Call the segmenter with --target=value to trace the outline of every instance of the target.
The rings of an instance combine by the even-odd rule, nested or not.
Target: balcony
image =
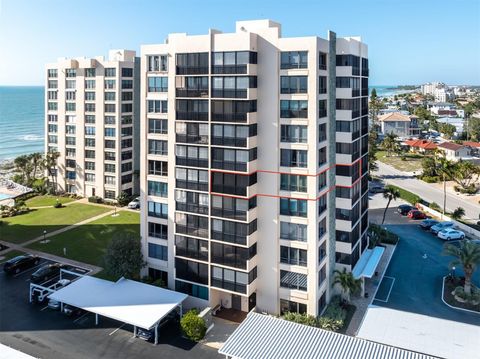
[[[208,144],[208,135],[203,136],[199,135],[188,135],[176,134],[176,142],[178,143],[182,143],[201,144]]]
[[[247,66],[248,65],[245,64],[241,65],[216,65],[212,66],[212,74],[247,74]]]
[[[195,158],[179,157],[177,155],[176,160],[176,165],[183,166],[198,167],[202,167],[207,168],[208,166],[208,159],[199,159]]]
[[[247,138],[231,137],[217,137],[213,136],[211,139],[211,144],[214,145],[226,146],[237,147],[247,147]]]
[[[176,179],[176,186],[177,188],[194,190],[203,191],[209,191],[209,184],[207,183],[188,181]]]
[[[208,215],[209,210],[209,206],[203,206],[193,203],[186,203],[176,202],[176,210],[186,212],[190,212],[196,214],[201,214]]]
[[[195,89],[177,88],[176,91],[176,97],[197,97],[204,98],[209,96],[209,92],[207,87],[207,89]]]
[[[176,120],[204,121],[208,121],[208,112],[188,112],[176,111]]]
[[[211,210],[211,216],[219,217],[227,219],[231,219],[245,221],[247,220],[247,212],[249,211],[245,211],[235,210],[236,211],[225,209],[212,207]]]
[[[176,66],[176,74],[179,75],[189,75],[208,74],[209,70],[207,66]]]
[[[226,170],[233,171],[247,172],[247,167],[248,163],[240,162],[229,161],[217,160],[213,160],[212,163],[212,168],[218,169],[222,169]]]
[[[189,227],[184,225],[176,224],[176,233],[181,234],[185,234],[195,236],[197,237],[208,238],[208,229],[204,228],[193,227]]]
[[[308,110],[306,109],[302,110],[281,110],[280,118],[307,118],[308,116]]]
[[[212,92],[212,98],[247,98],[248,90],[246,89],[213,89]]]

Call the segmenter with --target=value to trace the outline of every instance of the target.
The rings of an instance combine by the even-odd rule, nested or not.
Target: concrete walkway
[[[383,244],[386,248],[378,265],[376,271],[379,274],[370,279],[365,279],[365,293],[368,293],[368,298],[362,297],[353,298],[352,304],[356,306],[356,310],[351,320],[347,329],[346,334],[352,336],[356,336],[369,306],[373,301],[377,291],[396,248],[396,246],[387,244]]]

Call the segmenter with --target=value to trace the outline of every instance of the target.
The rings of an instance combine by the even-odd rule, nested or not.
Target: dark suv
[[[31,275],[31,282],[35,284],[49,280],[58,276],[60,272],[60,268],[61,269],[66,267],[62,264],[58,263],[52,263],[54,264],[50,264],[43,266]]]
[[[398,213],[400,213],[402,215],[406,215],[412,210],[416,210],[416,208],[410,205],[402,204],[404,205],[399,205],[397,209]]]
[[[40,262],[40,258],[38,256],[30,255],[22,255],[13,258],[4,263],[4,271],[9,274],[18,273],[23,270],[31,268],[35,266]]]

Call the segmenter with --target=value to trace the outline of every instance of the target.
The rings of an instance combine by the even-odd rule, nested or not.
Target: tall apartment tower
[[[212,30],[206,35],[170,34],[164,44],[141,46],[141,231],[143,248],[150,276],[163,279],[170,288],[189,294],[193,305],[220,305],[244,311],[254,309],[271,313],[295,311],[317,315],[323,311],[332,294],[333,269],[341,268],[353,269],[368,246],[367,229],[368,70],[367,47],[357,38],[338,38],[330,31],[328,40],[317,37],[282,38],[280,24],[267,20],[237,22],[235,34]]]
[[[111,50],[108,57],[61,59],[46,66],[45,122],[46,144],[46,151],[58,151],[60,155],[57,166],[58,190],[85,196],[97,196],[113,201],[122,191],[131,195],[139,192],[138,174],[139,166],[139,114],[140,110],[139,87],[139,58],[135,58],[135,52],[127,50]]]

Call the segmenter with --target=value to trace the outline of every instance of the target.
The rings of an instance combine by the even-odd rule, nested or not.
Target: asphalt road
[[[429,202],[435,202],[442,207],[444,198],[443,191],[438,189],[431,185],[415,178],[411,174],[400,171],[377,160],[378,170],[374,175],[381,177],[384,181],[405,189],[419,196]],[[447,192],[447,198],[446,205],[447,211],[452,211],[458,207],[464,208],[466,213],[465,218],[468,219],[478,220],[480,213],[480,204],[475,204]]]
[[[163,327],[160,331],[160,344],[156,346],[137,338],[133,338],[132,328],[125,326],[118,322],[100,317],[98,327],[94,322],[94,314],[89,314],[76,318],[71,318],[59,312],[48,309],[45,304],[30,304],[28,300],[29,282],[30,275],[36,269],[31,269],[14,276],[7,276],[0,268],[0,342],[11,347],[36,357],[48,359],[106,358],[110,359],[137,358],[173,358],[177,359],[188,358],[202,359],[211,358],[221,358],[217,351],[201,344],[196,344],[179,336],[178,326]]]
[[[387,291],[388,301],[374,300],[373,304],[394,309],[477,325],[480,325],[480,315],[473,314],[453,309],[445,305],[441,299],[442,278],[449,273],[451,258],[442,255],[444,242],[427,231],[422,230],[418,225],[420,221],[411,220],[394,212],[396,207],[388,210],[384,226],[401,237],[385,275],[384,282],[381,287],[388,287],[388,290],[383,288],[376,298],[385,300]],[[383,214],[383,209],[369,210],[370,217],[377,218]],[[480,269],[478,269],[473,278],[475,284],[480,286]],[[462,275],[461,270],[456,269],[456,275]]]

